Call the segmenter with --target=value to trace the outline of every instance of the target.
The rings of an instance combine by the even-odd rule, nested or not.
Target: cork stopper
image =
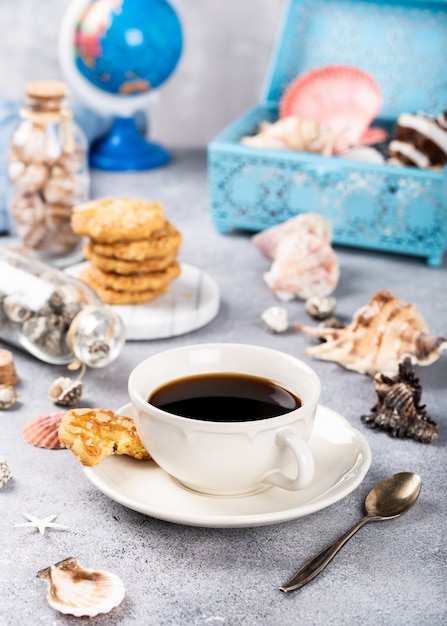
[[[11,386],[13,386],[17,383],[19,379],[15,369],[15,366],[13,356],[11,352],[4,349],[0,349],[0,384]]]
[[[62,82],[54,80],[41,80],[28,83],[25,88],[25,94],[30,99],[45,102],[57,100],[60,100],[66,97],[67,91],[66,85]]]

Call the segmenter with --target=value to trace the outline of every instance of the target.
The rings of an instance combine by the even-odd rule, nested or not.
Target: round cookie
[[[127,275],[131,274],[160,271],[168,267],[176,259],[176,254],[174,253],[158,257],[151,258],[140,261],[130,261],[112,257],[103,256],[94,252],[91,243],[87,243],[83,251],[84,256],[94,265],[105,272],[112,272],[123,275]]]
[[[100,408],[80,408],[70,410],[62,417],[58,432],[60,442],[67,448],[71,450],[74,455],[83,465],[90,466],[98,465],[106,456],[126,454],[140,460],[151,458],[138,436],[134,421],[130,418],[119,415],[112,411]]]
[[[72,228],[75,233],[82,236],[87,236],[98,241],[104,241],[111,242],[123,240],[133,241],[147,238],[154,232],[161,229],[165,222],[164,210],[159,203],[130,198],[103,198],[75,206],[72,212],[71,221]]]
[[[91,266],[85,269],[80,273],[79,278],[91,284],[90,280],[103,288],[112,289],[116,291],[129,291],[133,292],[142,291],[156,291],[165,287],[180,274],[180,265],[176,260],[163,270],[155,272],[132,274],[127,276],[109,272],[105,272],[95,266]]]
[[[89,276],[79,277],[93,288],[103,303],[113,305],[140,304],[150,302],[168,291],[169,285],[159,290],[150,290],[131,292],[133,291],[119,291],[103,287],[97,283]]]
[[[130,261],[139,261],[154,257],[164,256],[173,252],[177,253],[178,249],[182,242],[182,235],[168,220],[161,229],[154,232],[146,239],[141,239],[132,241],[102,242],[91,240],[91,247],[92,251],[103,256],[117,258]]]

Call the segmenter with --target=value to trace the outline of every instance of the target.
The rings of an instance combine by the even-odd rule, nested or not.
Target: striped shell
[[[76,558],[71,557],[38,572],[37,576],[48,582],[47,600],[52,607],[62,613],[80,617],[84,616],[93,617],[101,613],[107,613],[122,602],[125,595],[125,590],[123,582],[115,573],[99,570],[89,570],[82,567]]]
[[[60,449],[65,447],[59,442],[58,429],[62,418],[65,414],[65,411],[61,411],[48,414],[41,415],[33,419],[24,426],[22,433],[27,442],[37,447],[52,449]]]

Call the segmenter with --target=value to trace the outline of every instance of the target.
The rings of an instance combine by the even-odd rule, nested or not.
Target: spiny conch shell
[[[6,461],[2,459],[0,459],[0,488],[2,488],[12,477],[12,473]]]
[[[116,574],[101,570],[89,570],[82,567],[76,558],[71,557],[39,571],[37,576],[47,581],[49,586],[47,594],[47,599],[51,607],[63,613],[80,617],[84,616],[93,617],[101,613],[107,613],[122,602],[125,595],[125,590],[123,582]]]
[[[372,297],[368,304],[361,308],[354,314],[351,324],[343,329],[305,326],[296,324],[291,327],[297,330],[324,340],[324,343],[306,349],[305,353],[319,359],[336,362],[348,369],[373,376],[379,372],[389,375],[395,375],[401,362],[408,358],[412,364],[429,365],[438,359],[442,351],[447,350],[447,339],[429,335],[427,324],[415,307],[400,300],[387,290],[381,290]]]
[[[361,420],[369,428],[381,428],[389,432],[391,436],[412,438],[423,443],[429,443],[438,437],[437,424],[426,414],[425,405],[420,404],[422,389],[418,379],[414,374],[409,361],[399,364],[399,374],[394,377],[389,377],[383,374],[376,374],[374,381],[378,400],[370,415],[362,415]]]
[[[19,396],[19,395],[12,386],[8,385],[3,385],[3,383],[0,387],[0,409],[5,409],[9,408],[15,404]]]
[[[261,316],[261,321],[264,327],[268,332],[275,333],[283,333],[288,329],[289,325],[288,315],[287,308],[274,306],[266,309]]]
[[[59,377],[53,382],[48,391],[49,398],[54,401],[55,404],[62,406],[69,406],[73,405],[81,398],[83,386],[82,382],[79,380],[74,380],[64,377]]]
[[[338,284],[339,276],[339,265],[335,254],[330,244],[331,231],[328,223],[325,218],[317,214],[308,213],[297,216],[283,223],[253,236],[252,240],[255,245],[264,255],[273,260],[270,270],[264,274],[264,281],[281,301],[289,301],[297,297],[305,300],[313,296],[325,296],[330,294]]]
[[[60,449],[65,447],[60,442],[58,434],[58,429],[62,418],[65,414],[65,410],[44,415],[41,415],[33,419],[25,425],[22,431],[22,434],[28,443],[37,447],[52,449]]]

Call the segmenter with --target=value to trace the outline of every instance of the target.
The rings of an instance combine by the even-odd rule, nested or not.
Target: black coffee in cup
[[[217,422],[243,422],[261,420],[281,415],[301,407],[301,401],[299,397],[272,381],[260,377],[231,373],[213,373],[177,379],[166,384],[154,391],[148,399],[149,403],[169,413],[193,419]]]

